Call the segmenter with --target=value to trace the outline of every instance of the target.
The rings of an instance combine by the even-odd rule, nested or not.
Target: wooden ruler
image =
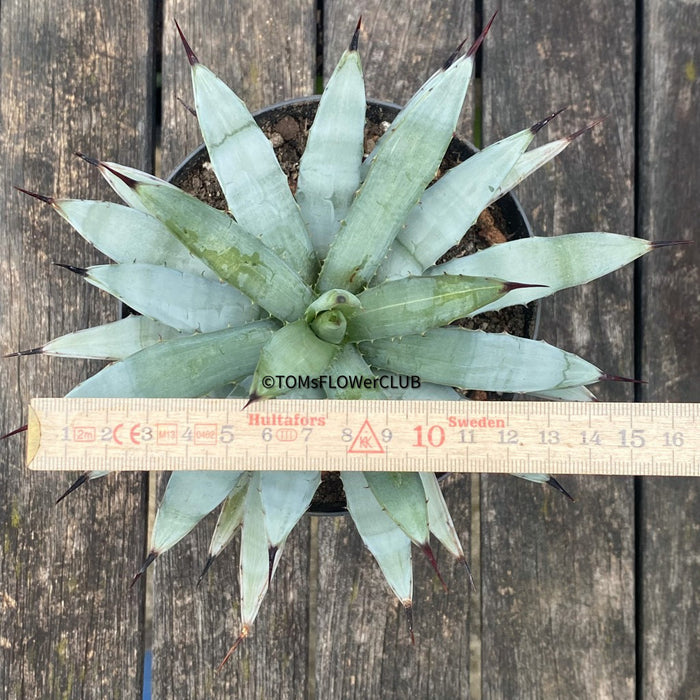
[[[346,470],[700,476],[698,453],[698,404],[516,402],[277,400],[256,403],[244,408],[244,400],[175,399],[38,399],[30,403],[26,462],[32,470]]]

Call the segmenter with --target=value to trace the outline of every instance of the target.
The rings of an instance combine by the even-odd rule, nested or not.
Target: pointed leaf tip
[[[607,119],[607,116],[604,116],[595,120],[589,124],[567,136],[566,139],[569,143],[584,133],[592,129],[596,126],[600,124]]]
[[[123,181],[129,188],[135,188],[138,183],[133,179],[111,167],[108,163],[99,160],[86,155],[80,152],[75,152],[75,155],[81,158],[90,164],[96,167],[105,169]]]
[[[410,601],[402,601],[407,621],[411,642],[412,645],[415,645],[415,639],[413,627],[413,622],[412,605]]]
[[[199,576],[196,585],[199,587],[204,577],[212,565],[216,558],[215,556],[209,556],[204,566],[202,571]]]
[[[470,57],[474,55],[484,40],[489,31],[494,20],[498,13],[498,10],[496,10],[489,21],[486,26],[481,33],[474,42],[467,52],[467,57]]]
[[[175,23],[189,62],[192,67],[200,62],[197,57],[192,50],[186,38],[176,19]]]
[[[43,353],[43,346],[34,348],[10,353],[3,356],[5,358],[24,356],[34,355]]]
[[[261,400],[263,398],[262,397],[253,392],[253,393],[249,394],[248,399],[244,405],[242,406],[241,410],[245,410],[248,406]]]
[[[100,161],[81,152],[75,152],[74,156],[75,155],[82,159],[91,165],[98,167],[102,164]]]
[[[665,247],[669,247],[679,245],[694,244],[694,240],[686,239],[685,240],[663,241],[651,241],[650,245],[652,249]]]
[[[550,122],[560,114],[568,108],[564,107],[547,116],[530,127],[531,134],[536,134]]]
[[[466,569],[472,590],[476,593],[476,588],[475,584],[470,565],[464,556],[460,558]]]
[[[134,576],[130,584],[129,588],[132,588],[139,579],[145,573],[147,569],[155,560],[159,556],[160,552],[153,550],[148,555],[144,561],[141,567]]]
[[[129,188],[135,189],[138,183],[135,179],[131,178],[102,161],[97,162],[98,167],[104,168],[124,182]]]
[[[599,377],[599,381],[610,381],[631,383],[638,384],[647,384],[648,382],[644,380],[637,379],[624,377],[620,376],[604,373]]]
[[[437,562],[433,552],[428,541],[420,547],[424,553],[427,557],[445,591],[447,592],[448,588],[438,568]]]
[[[504,291],[507,292],[518,289],[527,288],[534,288],[538,287],[547,289],[548,285],[540,284],[521,283],[515,282],[504,282],[503,287]]]
[[[249,635],[249,626],[243,626],[241,632],[217,668],[217,672],[221,670],[228,660],[240,645]]]
[[[362,15],[360,15],[354,32],[351,41],[349,45],[349,51],[357,51],[359,43],[359,34],[361,29],[362,21]]]
[[[76,481],[72,483],[69,487],[54,503],[57,504],[67,497],[67,496],[89,480],[89,472],[85,472],[80,475]]]
[[[25,425],[12,431],[0,437],[0,440],[3,440],[12,436],[18,434],[27,430],[29,426]]]
[[[87,269],[66,264],[54,262],[52,264],[59,267],[64,268],[72,272],[81,276],[87,276]]]
[[[28,190],[14,184],[15,189],[22,193],[32,197],[48,204],[52,204],[56,201],[54,197],[42,195]]]
[[[269,546],[268,549],[268,586],[270,585],[272,578],[276,556],[278,551],[278,546]]]
[[[443,64],[442,69],[445,70],[451,66],[457,58],[467,40],[466,37],[448,57]]]
[[[575,502],[575,500],[554,477],[550,476],[547,482],[548,485],[558,491],[565,495],[570,501]]]

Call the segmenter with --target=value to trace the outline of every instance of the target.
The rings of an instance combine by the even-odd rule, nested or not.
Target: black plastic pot
[[[256,121],[265,132],[278,134],[276,127],[287,117],[291,116],[296,120],[311,125],[316,112],[320,95],[286,101],[263,109],[253,115]],[[533,236],[530,225],[517,199],[512,194],[506,194],[493,205],[509,240]],[[340,480],[336,475],[323,481],[308,511],[314,515],[341,515],[347,513],[344,500],[340,501],[332,495],[343,490],[339,488]],[[168,180],[177,186],[187,188],[187,183],[191,181],[193,175],[200,173],[210,175],[206,170],[209,158],[206,148],[203,144],[186,158],[170,175]],[[368,99],[366,118],[366,124],[379,124],[392,121],[400,109],[396,104]],[[470,142],[454,137],[445,156],[452,163],[444,169],[465,160],[478,151]],[[525,333],[530,338],[536,337],[539,324],[540,304],[534,303],[523,308]],[[283,148],[283,144],[276,144],[277,148]]]

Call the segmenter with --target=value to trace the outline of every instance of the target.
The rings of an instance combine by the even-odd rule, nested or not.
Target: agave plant
[[[84,237],[115,262],[83,269],[65,265],[142,314],[64,336],[32,351],[113,362],[71,391],[68,397],[248,397],[249,402],[278,397],[285,387],[264,382],[267,376],[373,376],[378,373],[420,376],[420,389],[327,388],[322,392],[293,392],[294,397],[465,399],[454,388],[526,393],[552,399],[591,400],[587,385],[611,377],[587,361],[543,342],[449,326],[456,319],[531,301],[610,272],[650,251],[656,244],[623,235],[592,232],[517,240],[436,266],[436,260],[458,241],[486,207],[564,149],[579,132],[528,151],[533,138],[551,117],[485,148],[431,184],[453,134],[484,32],[468,50],[458,49],[414,94],[369,155],[362,154],[366,101],[358,47],[359,23],[348,50],[344,52],[322,95],[301,163],[296,191],[292,193],[269,142],[237,95],[197,59],[180,31],[192,72],[196,115],[229,211],[218,211],[163,180],[130,167],[84,157],[100,171],[125,204],[35,196],[48,203]],[[320,472],[197,471],[172,473],[157,513],[150,552],[138,575],[221,504],[207,567],[241,528],[240,581],[242,628],[231,652],[248,634],[278,564],[288,535],[307,509],[321,480]],[[431,534],[460,561],[467,562],[434,473],[341,473],[349,514],[410,619],[412,600],[411,544],[420,548],[437,568],[430,543]],[[71,489],[106,472],[83,474]],[[526,476],[532,480],[557,484],[548,474]]]

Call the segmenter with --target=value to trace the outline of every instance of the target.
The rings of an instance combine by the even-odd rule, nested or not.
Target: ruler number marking
[[[665,447],[681,447],[685,444],[684,435],[682,432],[675,432],[671,433],[667,432],[664,435],[664,443],[663,443]]]
[[[441,447],[445,441],[445,430],[440,424],[434,424],[429,426],[426,432],[427,446],[424,442],[423,435],[423,426],[419,425],[414,427],[414,431],[416,432],[416,442],[412,444],[415,447]]]
[[[591,445],[589,444],[601,445],[602,443],[601,437],[598,431],[593,430],[591,431],[585,431],[581,432],[581,443],[584,445]]]
[[[646,440],[644,436],[644,429],[636,429],[626,430],[624,429],[619,432],[621,447],[641,448],[646,445]]]
[[[35,408],[42,439],[38,459],[30,466],[41,469],[100,469],[180,469],[225,468],[298,469],[332,462],[336,469],[483,471],[558,471],[562,473],[653,474],[697,475],[697,406],[686,404],[532,404],[525,402],[493,402],[483,406],[457,405],[437,401],[417,402],[308,402],[284,400],[251,416],[241,411],[238,402],[177,400],[86,400],[38,399]],[[228,448],[233,442],[240,447],[234,451]]]
[[[560,443],[560,436],[559,431],[555,430],[549,430],[545,431],[539,431],[540,444],[555,445]]]
[[[475,432],[472,428],[471,430],[460,429],[459,433],[460,437],[460,444],[475,444]]]
[[[229,444],[234,441],[235,436],[232,424],[227,424],[221,426],[219,437],[219,441],[224,444]]]
[[[516,445],[518,444],[518,431],[511,429],[505,430],[498,430],[499,440],[498,439],[499,444]]]

